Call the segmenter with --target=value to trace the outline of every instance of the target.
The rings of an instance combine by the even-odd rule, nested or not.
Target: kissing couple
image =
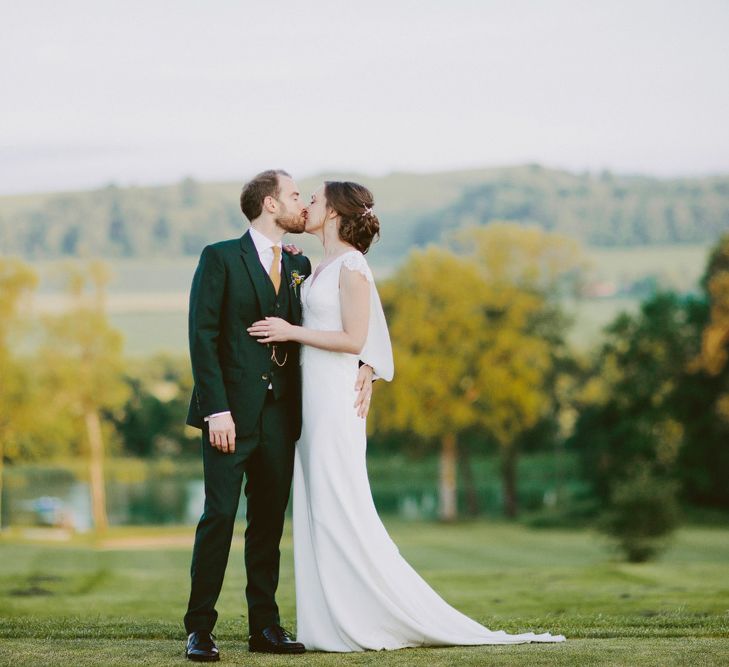
[[[562,635],[491,631],[447,604],[404,560],[383,526],[373,502],[366,469],[366,421],[374,379],[392,380],[394,370],[391,343],[380,299],[365,254],[381,230],[372,193],[361,184],[331,181],[322,184],[305,207],[295,181],[283,170],[268,170],[257,175],[241,190],[241,208],[251,227],[241,237],[205,246],[192,282],[189,312],[189,339],[194,388],[186,423],[202,429],[205,506],[196,531],[191,568],[191,591],[184,623],[188,637],[185,656],[194,661],[217,661],[220,655],[212,633],[218,616],[215,606],[223,584],[242,487],[246,497],[245,560],[250,652],[294,654],[310,650],[344,652],[426,646],[564,642]],[[292,479],[297,638],[282,628],[275,596],[279,579],[280,543]],[[324,258],[312,275],[310,261],[293,246],[281,246],[285,232],[314,234],[323,244]]]

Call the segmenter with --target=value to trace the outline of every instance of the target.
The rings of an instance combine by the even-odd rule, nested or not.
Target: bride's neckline
[[[335,256],[322,266],[323,262],[318,265],[312,277],[310,288],[312,287],[316,281],[326,269],[335,264],[337,260],[344,256],[353,252],[360,252],[355,248],[353,248]]]

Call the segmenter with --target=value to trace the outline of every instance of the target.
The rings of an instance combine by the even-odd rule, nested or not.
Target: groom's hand
[[[211,445],[224,453],[233,453],[235,450],[235,424],[230,413],[209,418],[209,437]]]
[[[354,406],[357,411],[357,415],[362,418],[366,417],[369,410],[372,393],[372,380],[374,372],[372,367],[365,364],[360,367],[355,385],[355,389],[358,393]]]

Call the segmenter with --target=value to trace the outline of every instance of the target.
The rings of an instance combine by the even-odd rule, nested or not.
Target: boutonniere
[[[295,291],[300,285],[304,280],[304,277],[296,270],[291,272],[291,280],[290,287],[294,288]]]

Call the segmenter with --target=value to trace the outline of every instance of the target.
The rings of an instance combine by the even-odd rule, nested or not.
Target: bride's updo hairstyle
[[[368,252],[370,246],[375,239],[379,237],[380,224],[376,215],[372,210],[374,203],[373,196],[369,189],[357,183],[345,181],[326,181],[324,193],[328,207],[336,212],[340,218],[339,235],[342,241],[350,244],[364,254]]]

